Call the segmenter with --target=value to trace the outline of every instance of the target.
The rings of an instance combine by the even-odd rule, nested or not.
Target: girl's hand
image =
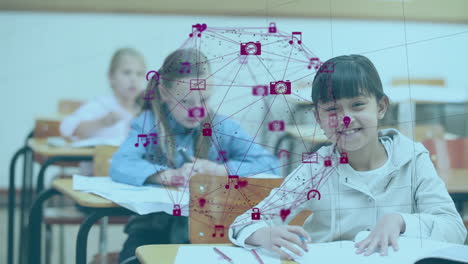
[[[282,226],[276,226],[260,228],[247,238],[245,242],[250,245],[256,246],[260,246],[270,251],[280,254],[281,258],[292,260],[292,257],[280,248],[286,248],[298,256],[302,256],[303,252],[297,249],[296,245],[308,252],[307,244],[301,240],[300,236],[304,237],[307,241],[311,241],[309,234],[304,230],[302,226],[296,226],[284,225]]]
[[[161,184],[169,186],[186,186],[188,183],[192,174],[192,167],[188,165],[190,164],[188,162],[181,167],[177,169],[169,169],[161,172],[155,175],[155,182]]]
[[[224,164],[219,164],[215,162],[209,160],[203,159],[193,159],[192,162],[194,163],[187,163],[193,165],[194,167],[194,171],[195,173],[206,174],[214,176],[228,176],[228,173]]]
[[[380,246],[380,255],[387,255],[388,245],[392,245],[394,251],[398,251],[398,245],[397,241],[400,234],[405,231],[405,223],[401,215],[397,214],[388,214],[383,217],[379,222],[375,228],[369,235],[367,238],[354,245],[358,248],[356,253],[359,254],[366,251],[365,255],[367,256],[372,254]]]

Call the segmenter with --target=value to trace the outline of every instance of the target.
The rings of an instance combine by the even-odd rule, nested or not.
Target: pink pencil
[[[259,262],[260,264],[264,264],[264,262],[263,261],[255,250],[256,249],[253,249],[251,250],[254,255]]]
[[[218,249],[215,247],[214,246],[213,250],[220,255],[226,260],[232,264],[234,264],[231,258],[230,258]]]

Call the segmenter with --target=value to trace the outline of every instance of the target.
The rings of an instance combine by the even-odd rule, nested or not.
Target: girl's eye
[[[357,102],[352,105],[354,106],[362,106],[366,104],[362,102],[361,102]]]

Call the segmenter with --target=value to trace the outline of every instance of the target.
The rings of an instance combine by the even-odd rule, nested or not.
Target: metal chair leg
[[[100,225],[99,250],[100,260],[100,264],[107,264],[107,237],[108,219],[110,218],[106,216],[101,219]]]
[[[52,246],[53,246],[52,243],[53,239],[52,226],[48,224],[45,227],[45,263],[49,264],[50,262],[51,264]]]
[[[27,250],[30,264],[41,264],[41,243],[42,213],[42,209],[43,203],[51,197],[60,194],[57,190],[51,188],[40,193],[40,194],[34,202],[30,210],[29,217],[29,222],[28,231],[29,237]]]

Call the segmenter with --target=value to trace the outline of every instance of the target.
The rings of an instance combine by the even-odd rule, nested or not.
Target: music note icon
[[[228,175],[228,181],[226,185],[225,184],[225,189],[229,189],[231,185],[232,184],[233,184],[235,189],[238,189],[239,187],[239,176],[237,175]]]
[[[302,42],[302,32],[292,32],[292,36],[290,41],[288,42],[292,45],[294,41],[295,36],[299,36],[295,38],[298,39],[297,42],[299,44],[303,43]]]
[[[207,25],[205,24],[195,24],[197,25],[192,25],[192,33],[189,34],[189,37],[193,37],[198,30],[199,33],[197,35],[197,37],[201,37],[201,33],[207,29]]]
[[[140,139],[141,141],[145,140],[145,143],[144,141],[143,146],[146,147],[149,143],[148,136],[145,134],[138,134],[137,138],[137,142],[135,143],[135,147],[138,147],[139,145]]]
[[[212,237],[216,237],[217,232],[220,231],[220,232],[219,236],[222,237],[224,237],[224,225],[215,225],[214,230],[214,234],[213,232]]]
[[[321,63],[319,60],[319,58],[315,57],[311,58],[310,57],[310,61],[309,64],[307,68],[310,69],[312,68],[313,65],[315,70],[316,68],[316,70],[320,67]]]
[[[184,73],[184,70],[188,75],[190,72],[191,63],[189,62],[181,62],[182,65],[180,69],[179,68],[179,73],[182,74]]]

